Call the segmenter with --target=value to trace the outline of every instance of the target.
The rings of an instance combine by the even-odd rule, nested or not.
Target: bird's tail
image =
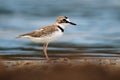
[[[31,36],[25,35],[20,35],[15,38],[29,38]]]
[[[15,38],[21,38],[23,36],[18,36]]]
[[[24,37],[20,35],[15,38],[20,38]]]

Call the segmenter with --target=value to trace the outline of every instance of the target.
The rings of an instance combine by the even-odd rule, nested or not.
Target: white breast
[[[63,35],[63,32],[59,31],[55,31],[55,32],[46,36],[42,37],[27,37],[34,42],[44,42],[42,43],[47,42],[51,42],[57,39]]]

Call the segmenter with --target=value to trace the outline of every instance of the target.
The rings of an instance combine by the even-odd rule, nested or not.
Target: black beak
[[[68,22],[72,25],[76,25],[76,24],[72,22]]]

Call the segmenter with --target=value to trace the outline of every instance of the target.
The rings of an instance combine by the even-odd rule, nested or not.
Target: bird
[[[55,22],[56,23],[54,23],[51,25],[46,26],[37,30],[23,34],[20,35],[15,38],[27,38],[34,42],[43,43],[43,52],[45,56],[46,60],[50,60],[47,53],[47,48],[49,43],[54,41],[61,37],[63,35],[64,31],[65,28],[70,25],[77,25],[75,23],[71,22],[67,16],[58,16],[58,17]]]

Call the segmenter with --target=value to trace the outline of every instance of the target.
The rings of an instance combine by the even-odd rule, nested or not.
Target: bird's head
[[[65,27],[69,25],[76,25],[76,24],[72,22],[67,18],[69,17],[63,16],[59,16],[56,21],[56,24],[60,26],[64,26]]]

